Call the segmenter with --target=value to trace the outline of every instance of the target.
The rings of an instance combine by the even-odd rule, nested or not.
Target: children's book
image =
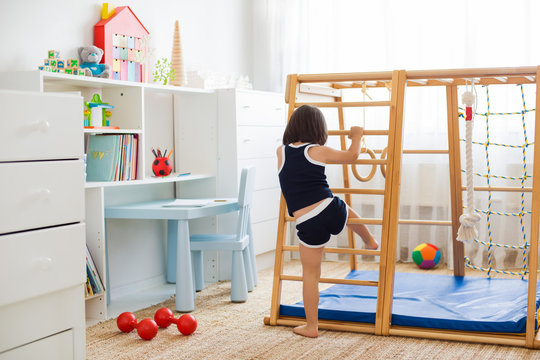
[[[138,135],[134,134],[136,135],[133,135],[132,153],[131,160],[132,158],[131,175],[131,180],[135,180],[136,179],[137,169],[137,165],[138,145]]]
[[[119,160],[118,157],[120,142],[121,142],[118,135],[93,135],[89,137],[87,149],[87,181],[113,181],[115,178],[115,173],[117,169]]]
[[[87,275],[89,278],[94,294],[98,294],[103,292],[105,290],[94,262],[93,261],[91,254],[87,246],[86,249],[86,257],[87,271]]]

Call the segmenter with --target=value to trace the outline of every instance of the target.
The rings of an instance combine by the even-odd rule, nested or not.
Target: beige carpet
[[[117,330],[115,318],[87,328],[87,359],[94,359],[231,359],[421,359],[540,359],[540,350],[531,350],[515,347],[463,343],[399,337],[387,337],[343,332],[321,331],[318,339],[303,338],[292,333],[292,328],[264,326],[263,317],[269,315],[273,269],[260,271],[258,287],[250,294],[247,303],[235,304],[229,302],[230,282],[224,282],[210,285],[196,296],[196,310],[192,313],[198,321],[198,330],[191,336],[182,336],[174,325],[166,329],[160,329],[156,337],[150,341],[141,340],[135,331],[125,334]],[[300,283],[285,282],[282,303],[291,303],[301,299]],[[323,276],[333,276],[348,273],[348,263],[326,262],[323,266]],[[134,313],[138,319],[153,318],[155,311],[162,307],[174,308],[174,297],[162,303]],[[299,263],[295,261],[286,265],[286,272],[290,274],[300,274]],[[406,268],[415,269],[407,265],[400,265]],[[434,270],[439,273],[445,270]]]

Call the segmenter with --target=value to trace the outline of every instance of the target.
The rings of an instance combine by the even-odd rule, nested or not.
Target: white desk
[[[194,310],[194,290],[189,237],[189,224],[188,220],[192,219],[217,215],[238,210],[237,198],[224,201],[213,201],[207,205],[199,207],[166,207],[162,206],[171,202],[175,199],[128,204],[105,207],[105,218],[130,219],[159,219],[168,220],[168,233],[167,268],[170,269],[176,265],[176,295],[175,310],[182,312],[189,312]]]

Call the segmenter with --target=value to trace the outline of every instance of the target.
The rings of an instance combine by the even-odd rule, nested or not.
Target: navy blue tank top
[[[288,211],[290,216],[296,211],[326,198],[333,197],[325,176],[325,164],[314,160],[308,156],[308,149],[313,146],[318,146],[313,144],[303,144],[298,146],[290,145],[284,146],[282,152],[282,164],[279,173],[279,179],[282,192],[287,204]]]

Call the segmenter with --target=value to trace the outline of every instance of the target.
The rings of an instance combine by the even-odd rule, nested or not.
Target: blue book
[[[115,172],[118,166],[120,146],[120,135],[93,135],[89,137],[87,149],[87,181],[113,181],[115,178]]]

